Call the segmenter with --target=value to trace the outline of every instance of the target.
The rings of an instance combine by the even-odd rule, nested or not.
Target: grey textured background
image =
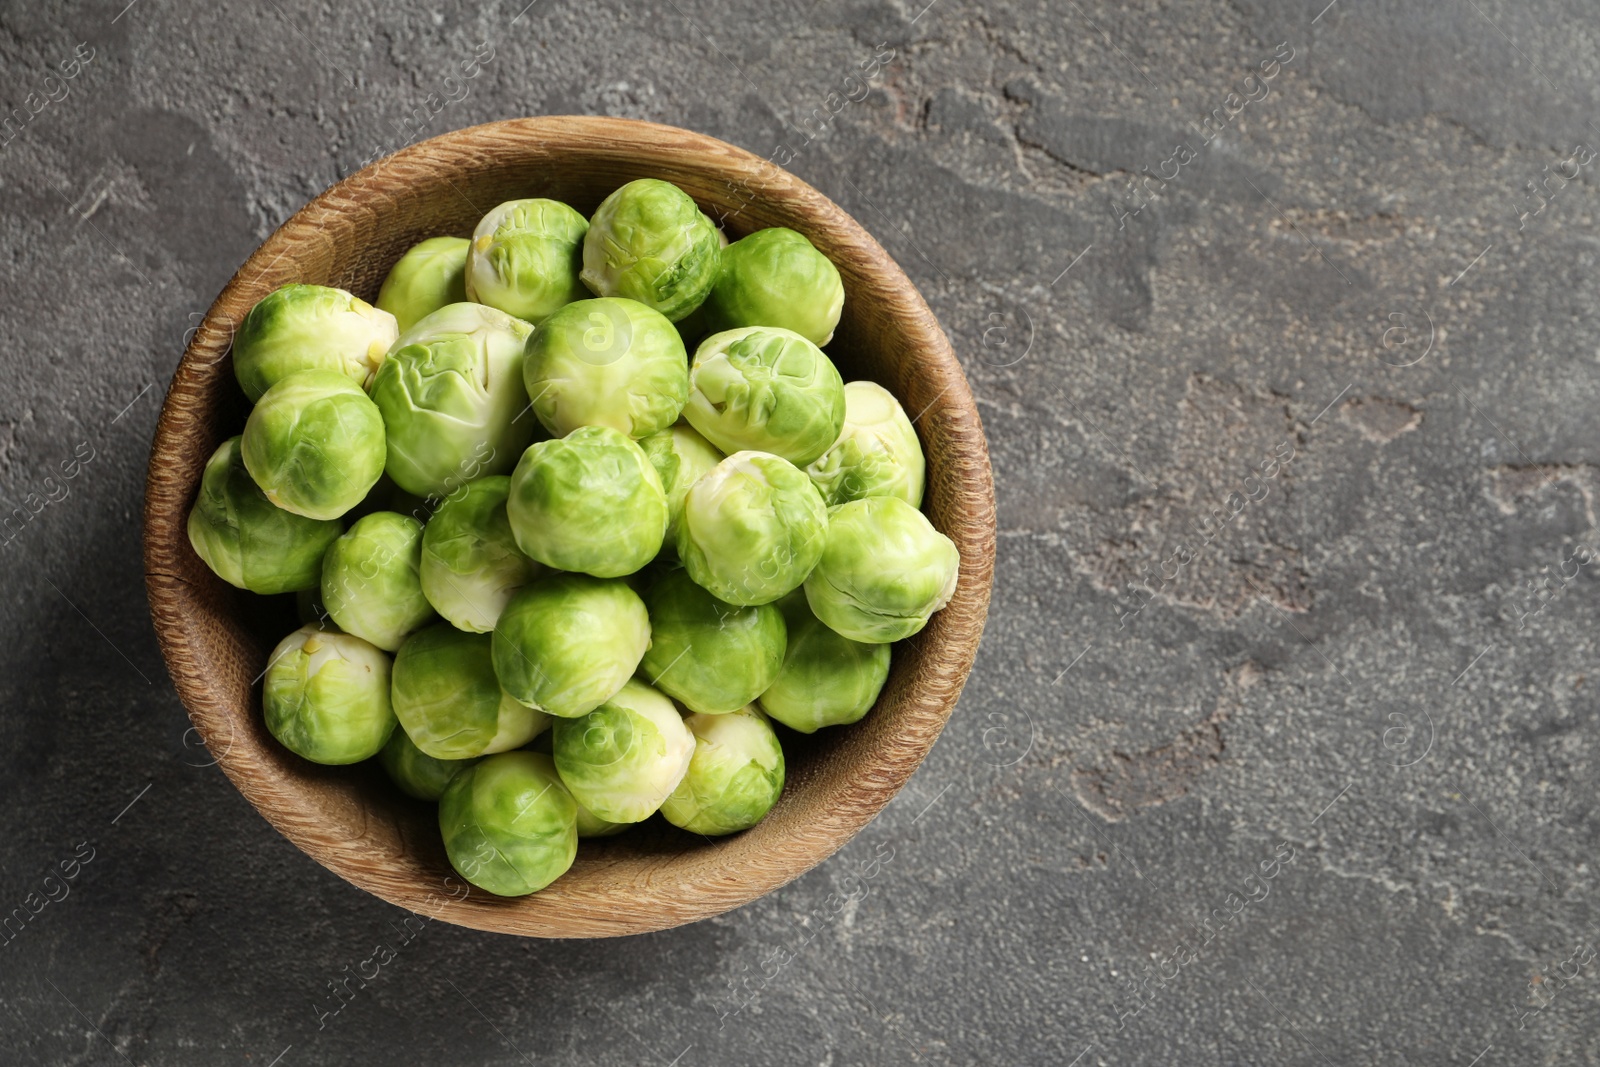
[[[95,857],[0,953],[0,1062],[22,1064],[1455,1064],[1600,1063],[1594,892],[1598,568],[1589,565],[1600,473],[1596,180],[1579,145],[1596,145],[1597,10],[1585,0],[1214,0],[997,2],[681,0],[456,4],[0,2],[0,105],[51,100],[0,148],[0,490],[7,509],[54,498],[0,549],[0,912],[22,905],[82,842]],[[767,155],[789,144],[793,169],[855,214],[905,265],[957,343],[991,437],[1002,527],[993,613],[979,662],[948,731],[902,796],[838,858],[751,907],[694,927],[616,942],[537,944],[427,924],[339,1015],[320,1020],[330,982],[401,939],[401,912],[340,882],[279,838],[207,761],[166,678],[146,614],[138,539],[143,469],[162,392],[197,316],[258,241],[307,199],[378,152],[458,126],[514,115],[573,112],[634,116],[698,129]],[[1129,179],[1178,167],[1136,216]],[[865,95],[850,75],[884,48],[894,52]],[[48,80],[81,41],[94,55],[70,81]],[[493,51],[475,79],[444,83],[483,43]]]

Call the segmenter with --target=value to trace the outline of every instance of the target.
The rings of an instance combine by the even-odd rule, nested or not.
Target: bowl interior
[[[260,247],[218,298],[185,354],[166,400],[152,457],[146,515],[147,575],[156,627],[178,691],[216,760],[251,802],[288,838],[343,878],[401,906],[476,928],[539,936],[603,936],[663,928],[726,911],[785,883],[838,849],[893,796],[928,750],[949,714],[972,663],[986,611],[994,545],[992,484],[978,415],[950,345],[914,287],[878,244],[842,210],[793,176],[742,150],[683,130],[623,120],[549,117],[465,129],[411,147],[345,180],[308,204]],[[842,322],[828,350],[845,379],[874,379],[899,397],[919,432],[928,460],[927,515],[960,549],[963,569],[955,598],[920,635],[895,647],[890,678],[873,712],[854,726],[803,735],[781,729],[789,776],[783,797],[765,821],[743,834],[709,841],[655,819],[618,838],[582,842],[573,870],[541,893],[508,901],[468,887],[448,866],[431,806],[403,797],[374,765],[325,769],[288,754],[266,732],[259,713],[259,678],[271,647],[295,626],[293,597],[261,598],[236,591],[211,574],[188,545],[184,527],[206,457],[241,427],[249,408],[235,381],[227,348],[233,331],[256,300],[289,281],[333,285],[372,301],[389,268],[412,244],[436,235],[468,236],[480,217],[502,201],[534,195],[562,200],[588,215],[613,188],[638,177],[657,177],[681,185],[733,238],[778,224],[802,231],[840,268],[847,295]]]

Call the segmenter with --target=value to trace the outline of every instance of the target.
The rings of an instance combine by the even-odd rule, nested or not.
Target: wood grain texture
[[[216,761],[249,801],[288,839],[339,876],[399,906],[477,929],[541,937],[614,936],[665,928],[723,913],[781,886],[838,850],[893,797],[925,756],[951,713],[976,655],[988,603],[995,544],[993,488],[981,422],[955,353],[924,301],[884,249],[844,211],[797,178],[746,151],[688,131],[641,122],[589,117],[551,117],[500,122],[461,130],[411,146],[338,183],[294,215],[253,254],[218,297],[182,358],[161,413],[148,474],[145,527],[147,585],[156,632],[177,690]],[[961,574],[955,597],[921,634],[896,646],[890,678],[874,710],[855,726],[783,737],[790,775],[783,798],[763,822],[745,833],[709,842],[654,821],[619,838],[584,842],[572,871],[539,894],[509,901],[466,887],[446,861],[432,806],[408,800],[373,767],[322,768],[294,757],[275,742],[261,723],[259,678],[272,645],[295,624],[285,604],[239,593],[214,576],[192,551],[184,529],[205,461],[220,442],[240,430],[247,409],[234,378],[228,346],[238,325],[255,302],[284,283],[303,282],[345,287],[370,301],[398,256],[421,239],[444,234],[469,235],[478,218],[504,200],[537,195],[563,200],[588,215],[612,189],[641,176],[680,184],[735,238],[765,226],[786,225],[807,235],[840,269],[847,295],[843,320],[829,350],[846,379],[871,378],[895,393],[914,420],[928,459],[927,515],[961,550]]]

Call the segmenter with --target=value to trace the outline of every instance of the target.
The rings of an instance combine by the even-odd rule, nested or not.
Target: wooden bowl
[[[843,210],[794,176],[741,149],[682,129],[607,118],[557,117],[498,122],[450,133],[404,149],[333,186],[296,213],[253,254],[218,297],[184,353],[164,402],[148,472],[144,556],[154,624],[175,686],[213,757],[249,801],[289,840],[342,878],[396,905],[468,927],[543,938],[612,936],[666,928],[729,911],[792,880],[840,848],[892,798],[924,757],[951,713],[975,657],[987,608],[995,542],[993,490],[985,440],[970,390],[947,339],[918,292],[885,250]],[[278,745],[262,724],[259,683],[270,648],[296,625],[290,598],[264,599],[237,591],[212,574],[190,547],[185,526],[206,460],[222,441],[241,430],[247,410],[228,355],[231,335],[254,303],[282,284],[301,282],[343,287],[370,301],[398,256],[419,240],[438,235],[468,235],[482,214],[503,201],[532,195],[558,199],[589,215],[608,192],[641,176],[676,182],[734,237],[779,224],[803,232],[839,267],[847,295],[843,319],[829,350],[846,379],[874,379],[895,394],[915,421],[928,461],[927,515],[961,550],[961,575],[955,597],[919,636],[895,646],[891,674],[876,707],[861,723],[812,735],[783,734],[789,776],[782,799],[760,825],[712,842],[654,820],[618,838],[584,842],[569,873],[536,895],[507,900],[467,887],[448,865],[432,806],[406,799],[371,765],[330,769],[303,761]]]

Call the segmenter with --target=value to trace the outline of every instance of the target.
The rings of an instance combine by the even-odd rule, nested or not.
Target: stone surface
[[[1597,231],[1594,7],[1582,1],[1176,0],[1155,4],[858,0],[338,4],[95,0],[0,5],[0,102],[28,119],[0,132],[0,497],[34,516],[5,530],[0,558],[0,910],[39,908],[0,952],[0,1059],[9,1064],[1171,1064],[1573,1064],[1600,1062],[1593,863],[1600,657],[1594,497],[1600,454],[1600,322],[1592,311]],[[956,340],[991,435],[1002,527],[992,625],[960,708],[928,761],[894,805],[833,861],[754,906],[690,928],[617,942],[537,944],[425,924],[334,879],[278,836],[211,766],[167,682],[145,610],[138,542],[143,470],[160,398],[190,328],[253,245],[306,199],[376,154],[453,127],[526,113],[625,115],[693,127],[764,154],[794,146],[793,169],[855,214],[902,261]],[[379,944],[394,956],[336,1015],[328,983],[371,968]],[[868,88],[851,75],[893,51]]]

